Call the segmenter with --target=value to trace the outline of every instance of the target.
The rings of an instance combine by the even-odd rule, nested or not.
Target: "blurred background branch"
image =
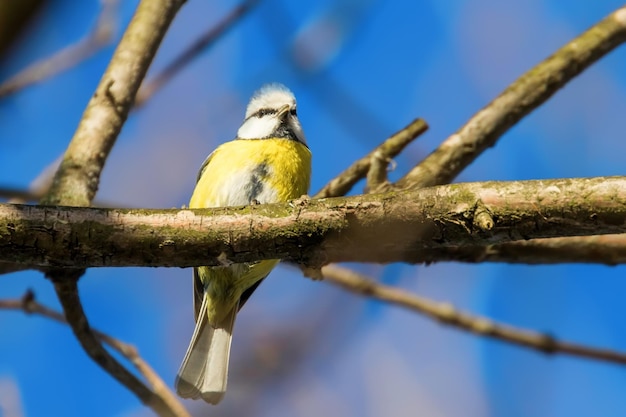
[[[452,304],[433,301],[396,288],[377,283],[365,276],[348,269],[335,265],[330,265],[322,268],[322,273],[325,280],[359,295],[373,298],[414,311],[435,320],[444,325],[452,326],[482,336],[489,337],[539,351],[546,354],[563,354],[583,357],[587,359],[609,362],[626,366],[626,353],[592,347],[561,341],[548,333],[539,333],[496,322],[490,319],[458,311]]]
[[[8,48],[15,43],[20,36],[27,28],[33,18],[40,10],[46,2],[45,0],[24,0],[20,1],[0,1],[0,56],[4,56]]]
[[[76,44],[67,47],[48,58],[37,62],[0,84],[0,98],[20,90],[34,83],[43,81],[65,70],[70,69],[97,52],[99,48],[111,42],[117,20],[115,10],[118,0],[100,0],[102,4],[101,11],[94,26],[88,35]],[[172,60],[163,70],[153,77],[144,81],[135,99],[134,108],[139,108],[160,89],[195,59],[208,50],[218,41],[250,11],[256,4],[258,0],[249,0],[236,7],[226,16],[214,26],[200,36],[179,55]],[[5,198],[14,203],[23,203],[37,201],[44,196],[52,182],[52,178],[57,168],[44,170],[27,190],[10,187],[0,187],[0,198]],[[117,205],[112,203],[95,202],[94,206],[112,207]],[[17,5],[23,3],[15,2],[7,2],[6,8],[13,4]],[[52,164],[58,166],[59,160]]]
[[[100,13],[93,27],[87,35],[75,44],[64,48],[51,56],[38,61],[6,80],[0,84],[0,98],[5,97],[27,87],[50,78],[61,72],[72,68],[93,55],[101,48],[111,42],[115,31],[117,0],[100,0],[102,5]],[[23,2],[5,1],[1,4],[19,4]]]
[[[170,62],[164,69],[154,76],[144,81],[137,95],[135,102],[135,109],[139,108],[167,83],[194,60],[207,51],[252,10],[259,0],[247,0],[238,5],[228,14],[206,32],[197,37],[197,39]]]

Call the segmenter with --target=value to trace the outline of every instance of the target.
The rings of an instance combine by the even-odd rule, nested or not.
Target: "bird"
[[[244,120],[237,132],[236,138],[219,146],[206,158],[199,171],[195,187],[189,203],[189,208],[200,208],[284,202],[302,197],[308,192],[311,174],[311,154],[297,112],[296,100],[292,92],[282,84],[274,83],[262,86],[251,98],[247,106]],[[262,260],[257,262],[235,263],[229,265],[196,267],[193,271],[194,309],[196,324],[189,346],[175,380],[176,392],[183,398],[202,399],[211,404],[218,404],[226,393],[230,351],[233,329],[237,313],[263,279],[271,272],[280,260]]]

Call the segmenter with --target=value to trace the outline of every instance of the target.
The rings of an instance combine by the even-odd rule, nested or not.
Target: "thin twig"
[[[15,204],[26,204],[36,202],[45,196],[47,189],[46,187],[34,187],[27,189],[23,189],[8,187],[0,187],[0,199],[8,199],[8,202]],[[106,207],[110,208],[115,207],[120,207],[119,203],[114,203],[110,201],[104,201],[96,199],[93,203],[93,206],[98,207]],[[134,207],[131,205],[127,205],[127,207]],[[50,175],[50,180],[53,178]]]
[[[388,179],[387,169],[393,170],[395,167],[395,161],[387,156],[379,149],[376,149],[371,156],[370,167],[366,176],[366,185],[363,193],[380,193],[386,191],[391,185]]]
[[[141,106],[191,62],[212,46],[240,21],[258,2],[258,0],[247,0],[235,8],[216,25],[203,34],[196,40],[170,63],[159,74],[146,80],[143,84],[137,95],[134,108],[136,109]]]
[[[181,405],[174,394],[154,370],[140,355],[136,347],[106,334],[98,330],[92,328],[91,330],[97,338],[128,359],[148,382],[156,393],[165,399],[176,411],[178,416],[191,416]],[[0,299],[0,309],[13,310],[20,310],[27,314],[36,314],[53,320],[63,324],[69,324],[64,315],[38,302],[35,298],[35,294],[29,289],[20,299]]]
[[[427,316],[443,324],[455,327],[479,335],[530,348],[548,354],[565,354],[595,360],[621,364],[626,364],[626,353],[606,349],[602,349],[561,341],[548,334],[531,331],[495,322],[487,318],[458,311],[449,303],[435,302],[426,298],[415,295],[399,289],[374,282],[369,278],[350,270],[334,265],[330,265],[322,268],[325,280],[357,294],[391,303]]]
[[[77,284],[79,277],[83,274],[83,270],[71,270],[65,269],[62,273],[52,270],[46,275],[53,280],[56,292],[68,322],[81,345],[91,358],[119,382],[130,389],[143,403],[151,407],[160,415],[175,415],[170,413],[162,398],[157,396],[135,376],[131,373],[104,348],[91,329],[82,306],[78,293]]]
[[[24,194],[24,197],[34,197],[38,197],[32,201],[37,201],[44,197],[49,190],[57,170],[62,160],[62,156],[60,156],[50,163],[40,172],[36,178],[32,180]],[[18,197],[14,197],[8,202],[16,204],[24,204],[30,201],[26,199],[22,199]]]
[[[0,199],[6,199],[10,200],[15,203],[24,203],[28,202],[37,201],[45,194],[41,192],[22,189],[9,187],[0,187]]]
[[[358,181],[366,177],[370,168],[373,156],[377,154],[384,158],[391,159],[398,155],[402,150],[416,138],[427,130],[428,126],[424,120],[420,119],[415,119],[410,124],[387,139],[380,145],[366,156],[358,160],[323,187],[313,198],[327,198],[345,195]]]
[[[471,118],[463,127],[445,141],[432,153],[395,184],[399,189],[416,188],[449,183],[465,168],[521,119],[547,100],[558,90],[580,73],[626,40],[626,5],[613,13],[567,44],[550,57],[524,74],[488,105]]]
[[[95,54],[98,50],[111,42],[113,36],[115,24],[115,11],[117,4],[117,0],[102,0],[101,11],[93,27],[87,35],[75,44],[68,46],[49,57],[32,64],[4,82],[0,86],[0,99],[41,81],[52,77],[75,66]]]

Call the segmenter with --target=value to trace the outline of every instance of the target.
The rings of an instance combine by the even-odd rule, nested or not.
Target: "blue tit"
[[[268,84],[255,93],[248,104],[244,120],[235,139],[220,146],[207,157],[200,169],[194,191],[189,204],[189,208],[199,208],[283,202],[297,198],[307,193],[311,174],[311,155],[297,113],[295,96],[281,84]],[[239,263],[223,266],[199,267],[193,270],[194,304],[196,326],[175,383],[177,393],[184,398],[202,399],[209,403],[216,404],[223,398],[226,390],[229,359],[232,335],[236,314],[254,290],[280,260],[264,260],[255,262]]]

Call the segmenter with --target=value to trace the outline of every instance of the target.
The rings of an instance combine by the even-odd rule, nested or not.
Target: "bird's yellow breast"
[[[311,153],[306,146],[295,140],[276,138],[267,139],[238,139],[222,144],[210,155],[199,178],[189,204],[190,208],[245,205],[255,202],[264,203],[281,202],[300,197],[308,192],[311,170]]]

